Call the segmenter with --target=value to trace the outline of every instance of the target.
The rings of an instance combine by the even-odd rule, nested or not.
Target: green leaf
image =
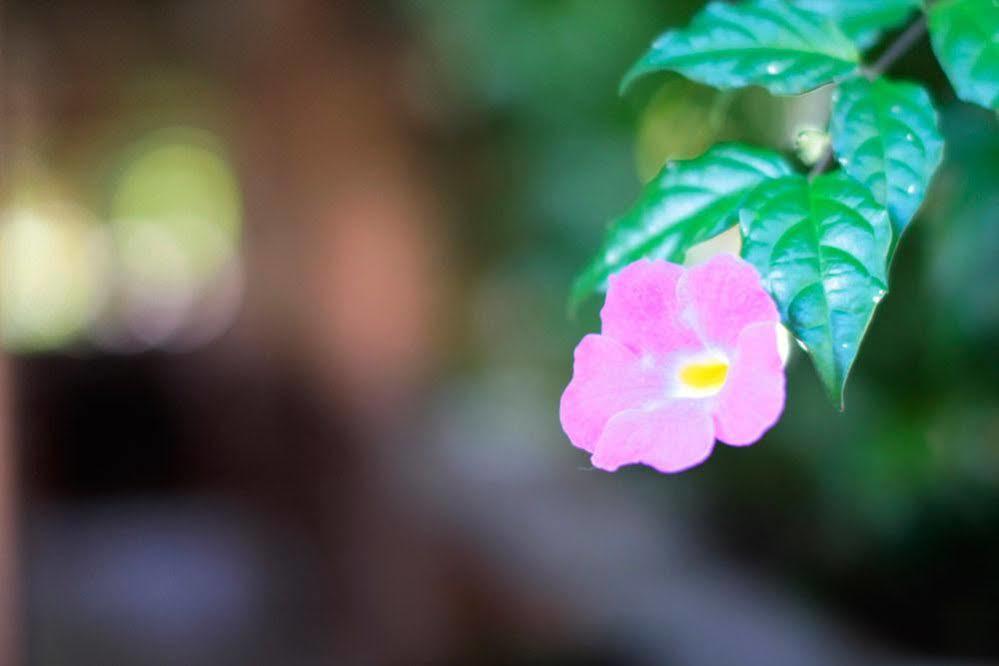
[[[894,82],[882,78],[872,82],[858,78],[843,83],[835,94],[831,123],[834,150],[844,170],[870,188],[876,200],[888,208],[894,234],[894,247],[924,198],[929,184],[942,159],[943,141],[938,129],[938,117],[928,93],[923,87],[912,83]]]
[[[739,208],[748,193],[765,180],[789,175],[794,171],[781,156],[773,152],[738,144],[719,144],[694,160],[668,163],[658,175],[644,187],[638,200],[626,214],[612,223],[599,254],[576,280],[570,296],[570,308],[575,308],[593,293],[606,288],[607,277],[640,258],[658,258],[681,263],[690,246],[708,239],[735,225]]]
[[[993,109],[999,109],[999,7],[994,0],[942,0],[930,6],[928,10],[930,35],[933,48],[959,97],[963,100]]]
[[[687,160],[701,155],[718,141],[718,136],[724,132],[727,119],[727,111],[736,93],[719,91],[673,74],[667,78],[645,106],[640,117],[635,149],[638,174],[643,183],[653,178],[668,160]]]
[[[875,308],[887,289],[887,257],[892,233],[886,210],[874,200],[868,189],[842,172],[820,176],[810,183],[804,176],[796,175],[762,183],[745,202],[739,218],[743,237],[742,256],[760,271],[765,286],[777,304],[784,323],[805,346],[830,397],[842,410],[844,385]]]
[[[833,20],[842,30],[851,39],[862,49],[870,48],[877,43],[883,31],[898,27],[915,11],[921,7],[921,0],[791,0],[792,4],[799,8],[820,14]]]
[[[639,78],[652,72],[675,71],[693,80],[722,89],[759,85],[778,95],[795,95],[846,77],[856,71],[860,57],[854,44],[828,18],[795,8],[781,0],[751,0],[734,5],[716,1],[707,5],[685,29],[668,31],[656,40],[650,49],[625,76],[621,86],[623,91]]]

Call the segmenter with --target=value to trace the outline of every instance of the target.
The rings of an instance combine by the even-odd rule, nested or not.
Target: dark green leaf
[[[919,85],[879,79],[873,82],[858,78],[843,83],[835,94],[831,125],[834,150],[844,170],[870,188],[876,200],[887,207],[890,215],[896,244],[924,198],[930,182],[942,158],[943,140],[938,129],[938,117],[928,93]]]
[[[669,31],[661,36],[627,74],[622,83],[622,91],[640,77],[653,72],[675,71],[691,79],[722,89],[759,85],[778,95],[799,94],[850,75],[858,68],[859,56],[856,47],[830,20],[817,14],[797,9],[780,0],[753,0],[735,5],[713,1],[695,17],[687,28]]]
[[[657,258],[681,262],[690,246],[715,236],[736,224],[739,207],[749,192],[764,180],[781,177],[792,173],[792,169],[779,154],[739,144],[719,144],[695,160],[670,163],[643,188],[639,199],[625,215],[613,222],[598,256],[575,282],[570,299],[570,306],[575,307],[596,291],[604,289],[608,276],[640,258]]]
[[[886,264],[892,233],[886,210],[874,200],[869,190],[851,177],[840,172],[821,176],[810,182],[804,176],[796,175],[763,183],[745,201],[739,217],[743,239],[742,255],[760,271],[766,288],[776,301],[784,323],[807,349],[822,381],[834,402],[842,408],[845,383],[876,306],[887,290]]]
[[[867,49],[877,42],[883,31],[898,27],[915,11],[921,7],[921,0],[790,0],[797,7],[823,15],[831,19],[862,49]]]
[[[961,99],[992,109],[999,109],[999,7],[994,0],[942,0],[931,5],[928,10],[930,35],[933,48],[957,93]]]

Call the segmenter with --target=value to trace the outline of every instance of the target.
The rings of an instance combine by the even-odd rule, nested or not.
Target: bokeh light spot
[[[65,346],[73,342],[89,328],[106,298],[108,270],[107,236],[86,211],[71,205],[50,202],[40,207],[17,207],[6,211],[0,223],[0,336],[6,349],[18,352],[41,352]]]

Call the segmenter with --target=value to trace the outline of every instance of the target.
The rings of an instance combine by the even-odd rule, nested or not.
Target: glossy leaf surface
[[[999,109],[999,5],[993,0],[941,0],[930,6],[928,10],[930,36],[934,51],[960,99],[993,109]]]
[[[895,244],[919,207],[943,155],[943,140],[938,128],[938,117],[928,93],[919,85],[882,79],[872,82],[858,78],[843,83],[836,93],[831,122],[831,130],[834,150],[844,170],[869,188],[877,200],[888,208],[894,232]]]
[[[799,94],[850,75],[858,68],[859,55],[853,42],[829,19],[814,13],[798,9],[781,0],[752,0],[735,5],[716,1],[709,4],[683,29],[669,31],[662,35],[632,68],[622,81],[622,90],[644,75],[662,71],[675,71],[693,80],[722,89],[759,85],[778,95]]]
[[[905,20],[921,7],[921,0],[791,0],[791,4],[799,8],[817,13],[832,19],[862,50],[871,47],[878,41],[884,31],[899,27]]]
[[[738,144],[720,144],[694,160],[670,163],[644,187],[638,200],[626,214],[611,224],[599,255],[574,283],[569,306],[575,307],[593,293],[605,288],[607,278],[616,271],[641,258],[658,258],[681,263],[690,246],[708,239],[737,224],[739,208],[749,193],[763,181],[792,174],[792,169],[781,156],[773,152]]]
[[[842,408],[845,383],[876,306],[887,290],[886,263],[892,232],[885,209],[876,202],[867,188],[842,172],[820,176],[810,183],[804,176],[796,175],[762,183],[746,201],[740,214],[740,224],[743,237],[742,255],[760,271],[765,287],[777,303],[783,322],[806,348],[830,397]]]

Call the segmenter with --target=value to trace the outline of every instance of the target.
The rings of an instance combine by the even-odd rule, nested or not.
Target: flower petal
[[[702,463],[710,454],[714,445],[714,430],[712,421],[702,402],[691,400],[677,400],[668,403],[657,409],[649,411],[635,409],[620,413],[610,420],[596,445],[592,459],[593,466],[613,472],[623,465],[638,463],[646,464],[662,472],[679,472]]]
[[[785,400],[785,380],[784,371],[778,349],[776,325],[771,323],[758,323],[745,328],[739,336],[734,357],[725,386],[719,394],[714,411],[714,421],[717,438],[730,445],[742,446],[754,443],[777,422],[783,409]]]
[[[698,348],[702,346],[695,332],[682,317],[682,306],[677,296],[676,287],[684,272],[681,266],[664,261],[639,260],[611,276],[604,307],[601,311],[602,333],[615,339],[637,351],[649,351],[660,354],[684,348]]]
[[[638,355],[618,341],[603,335],[590,334],[584,337],[575,350],[573,376],[562,396],[560,408],[560,417],[563,428],[573,445],[591,452],[609,420],[616,414],[628,409],[639,408],[650,401],[662,398],[665,392],[665,380],[646,369]]]
[[[727,351],[734,350],[740,332],[748,325],[764,321],[777,323],[778,313],[774,302],[764,289],[759,274],[751,264],[732,255],[720,253],[707,262],[689,269],[683,277],[678,287],[680,298],[686,303],[692,303],[698,325],[698,331],[706,344],[718,346]]]

